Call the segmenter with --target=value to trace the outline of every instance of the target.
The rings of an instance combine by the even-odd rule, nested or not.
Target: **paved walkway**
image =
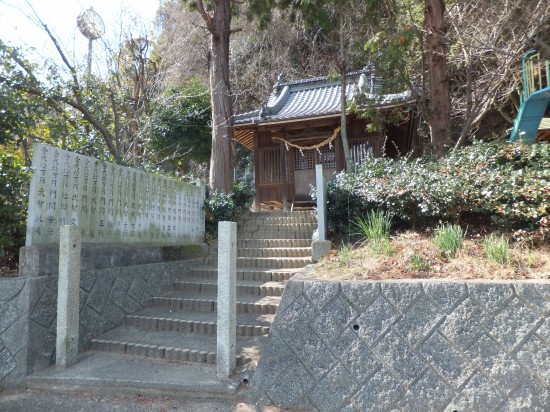
[[[75,393],[71,392],[26,390],[28,391],[6,392],[0,393],[0,412],[61,412],[66,411],[77,412],[149,412],[153,411],[162,412],[178,411],[201,412],[256,412],[260,410],[250,405],[230,400],[208,400],[186,399],[174,397],[165,397],[134,395],[111,395],[83,392]],[[275,408],[265,408],[260,411],[273,412],[284,410]]]

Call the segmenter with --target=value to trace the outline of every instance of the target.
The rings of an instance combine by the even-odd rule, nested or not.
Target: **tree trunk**
[[[446,35],[446,27],[444,21],[444,16],[445,4],[443,0],[425,0],[425,21],[427,32],[428,53],[429,57],[430,90],[432,114],[431,129],[431,142],[435,149],[437,155],[442,156],[451,144],[451,108],[447,72]]]
[[[347,137],[347,123],[346,100],[346,78],[347,68],[346,49],[344,31],[344,14],[343,7],[340,7],[339,26],[340,60],[339,65],[341,93],[340,99],[341,119],[341,127],[340,131],[344,155],[346,172],[351,172],[353,168],[352,160],[350,154],[349,143]]]
[[[209,22],[209,28],[211,35],[209,70],[212,110],[212,151],[210,165],[209,185],[211,190],[222,190],[229,193],[232,189],[233,139],[234,139],[232,98],[230,90],[229,73],[229,40],[231,32],[231,0],[213,0],[212,5],[212,14]]]
[[[345,162],[345,168],[346,172],[351,172],[353,169],[352,158],[351,160],[349,144],[347,136],[347,124],[346,101],[346,71],[344,70],[340,73],[341,93],[340,105],[341,113],[341,126],[340,133],[342,141],[343,150]]]

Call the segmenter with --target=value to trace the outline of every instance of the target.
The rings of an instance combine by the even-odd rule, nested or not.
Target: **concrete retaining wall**
[[[96,267],[81,272],[80,295],[79,351],[88,350],[90,339],[120,324],[126,314],[132,313],[150,304],[153,295],[171,287],[174,280],[186,274],[192,266],[200,264],[208,249],[205,245],[191,245],[184,248],[148,247],[150,256],[139,253],[140,248],[135,246],[132,252],[126,251],[126,247],[96,246],[92,248],[83,248],[82,254],[85,268]],[[16,386],[22,382],[26,374],[43,369],[55,362],[57,295],[57,264],[54,258],[56,250],[50,252],[48,247],[26,247],[27,252],[21,255],[34,257],[35,261],[22,262],[22,277],[0,279],[0,387]],[[118,258],[111,260],[104,257],[109,254]],[[31,276],[45,273],[49,276]],[[162,257],[169,261],[159,261]]]
[[[402,281],[359,282],[328,282],[294,277],[288,284],[257,369],[253,377],[248,400],[261,406],[266,405],[327,411],[493,411],[550,411],[550,282],[490,282]]]
[[[16,385],[24,378],[26,371],[27,359],[28,333],[28,294],[27,279],[13,278],[0,278],[0,387],[7,387]]]

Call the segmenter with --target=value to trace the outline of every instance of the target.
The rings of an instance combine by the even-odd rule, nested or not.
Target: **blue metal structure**
[[[510,141],[516,141],[521,140],[527,143],[533,143],[535,139],[542,119],[550,101],[550,80],[548,76],[550,73],[548,61],[542,61],[535,50],[529,50],[524,56],[522,64],[523,72],[523,90],[520,96],[520,101],[521,105],[516,118],[510,137]]]

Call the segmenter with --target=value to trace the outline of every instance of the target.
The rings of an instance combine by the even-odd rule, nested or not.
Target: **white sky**
[[[118,47],[121,32],[132,33],[134,38],[146,34],[150,37],[154,30],[154,22],[157,9],[161,0],[27,0],[0,0],[0,37],[4,42],[14,46],[19,46],[29,53],[36,54],[35,60],[50,58],[59,61],[48,35],[26,16],[31,16],[34,20],[34,15],[28,3],[30,3],[40,18],[59,39],[69,58],[74,61],[83,62],[87,53],[88,41],[79,31],[76,24],[76,19],[79,14],[91,7],[102,17],[107,31],[103,39],[114,47]],[[94,67],[104,57],[99,55],[102,48],[96,43],[100,40],[94,42]]]

